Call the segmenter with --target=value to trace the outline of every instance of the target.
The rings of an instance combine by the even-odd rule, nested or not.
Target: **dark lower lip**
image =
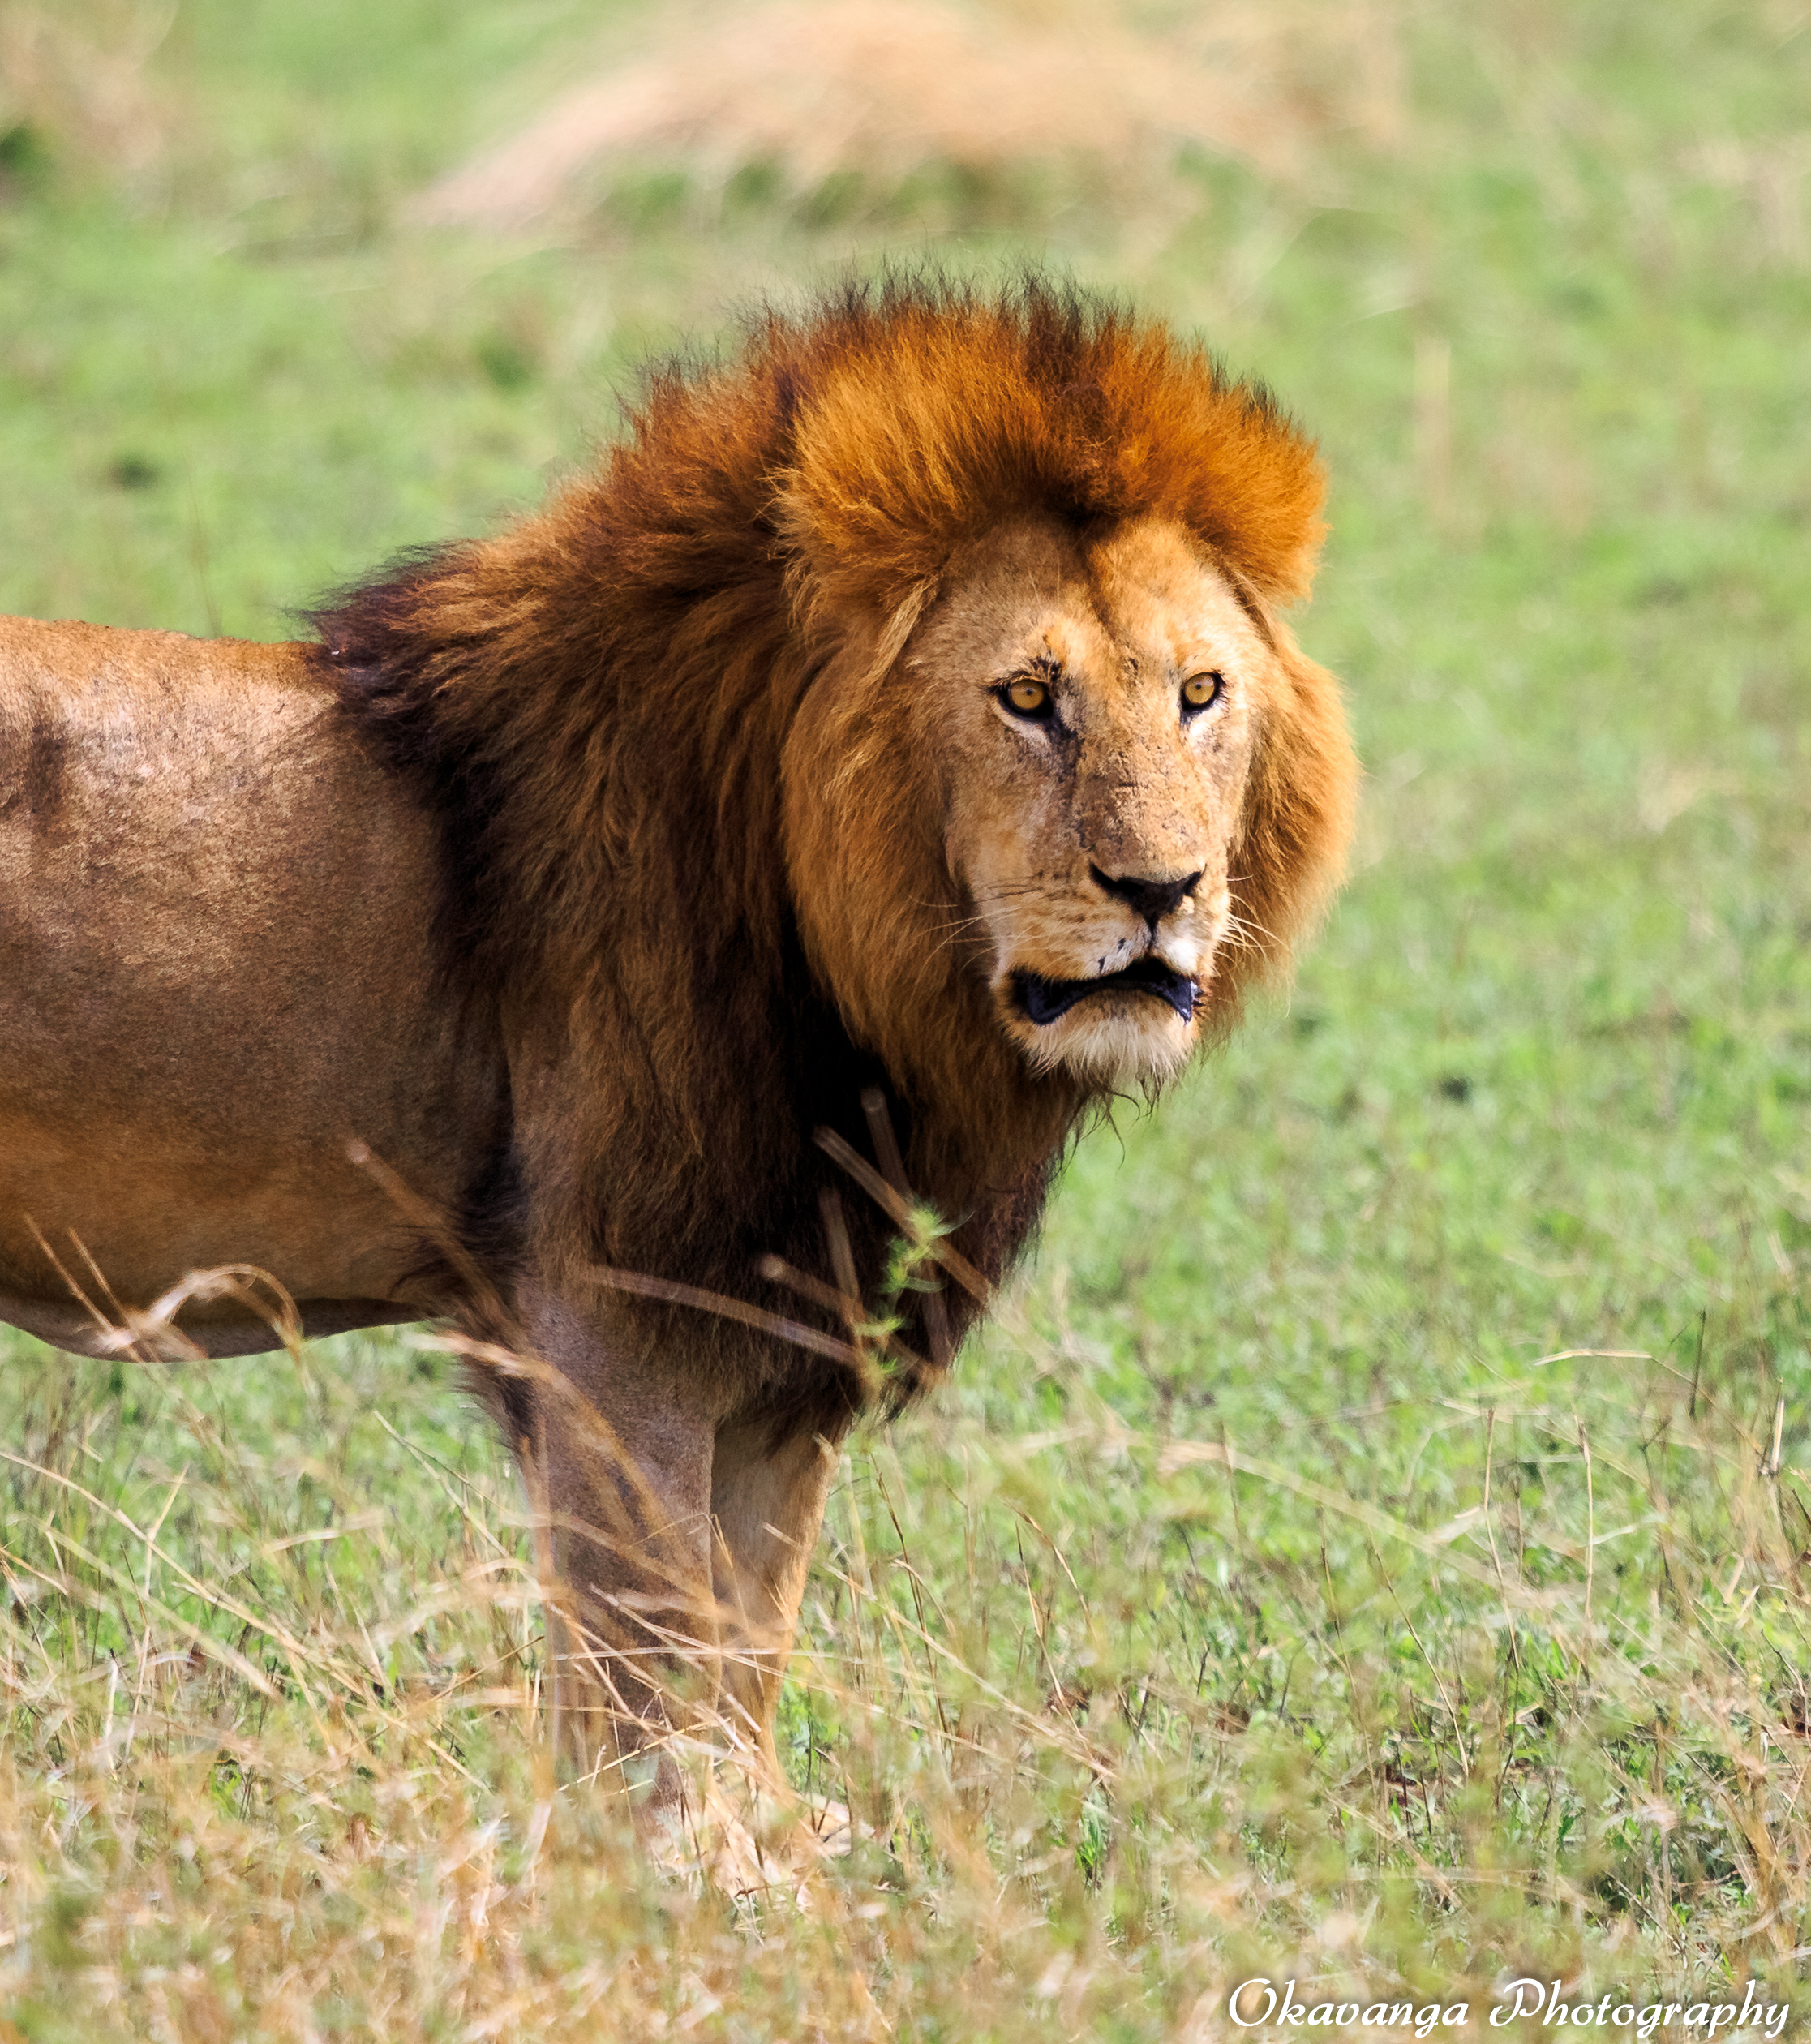
[[[1019,1007],[1029,1020],[1040,1027],[1052,1024],[1083,1000],[1092,996],[1120,991],[1143,994],[1163,1000],[1187,1023],[1191,1021],[1199,991],[1195,981],[1178,973],[1154,957],[1147,957],[1117,973],[1097,977],[1070,980],[1052,979],[1024,971],[1012,975]]]

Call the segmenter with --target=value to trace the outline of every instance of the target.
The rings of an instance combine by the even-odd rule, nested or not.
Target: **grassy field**
[[[1294,986],[1152,1118],[1128,1112],[1084,1143],[1025,1276],[936,1403],[852,1441],[831,1507],[783,1725],[795,1782],[853,1812],[853,1842],[800,1892],[743,1900],[648,1871],[602,1800],[548,1787],[534,1578],[513,1476],[443,1356],[388,1336],[175,1372],[83,1364],[0,1336],[0,2038],[1217,2039],[1232,1986],[1265,1977],[1354,2033],[1375,2004],[1467,2012],[1435,2033],[1551,2035],[1533,2016],[1490,2032],[1499,1990],[1523,1976],[1680,2038],[1752,1988],[1793,2036],[1811,2012],[1811,18],[1801,4],[1301,6],[1302,47],[1363,29],[1401,82],[1371,135],[1314,125],[1293,177],[1188,155],[1133,208],[1057,174],[988,186],[930,173],[909,190],[624,174],[560,238],[513,243],[410,225],[409,195],[636,30],[636,11],[498,0],[28,5],[0,4],[0,610],[277,637],[291,609],[403,544],[485,527],[586,457],[648,350],[720,328],[736,300],[891,253],[988,270],[1030,255],[1126,290],[1266,376],[1320,436],[1333,474],[1333,539],[1303,641],[1346,677],[1370,779],[1352,882]]]

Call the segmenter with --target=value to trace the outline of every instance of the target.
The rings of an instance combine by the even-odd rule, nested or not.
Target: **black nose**
[[[1174,911],[1193,891],[1202,875],[1202,869],[1175,880],[1161,880],[1136,875],[1109,876],[1096,866],[1090,865],[1091,876],[1105,892],[1125,902],[1146,920],[1153,930],[1162,918]]]

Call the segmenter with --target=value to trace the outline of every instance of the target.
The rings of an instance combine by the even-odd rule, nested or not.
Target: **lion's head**
[[[781,504],[796,605],[831,647],[802,703],[786,749],[790,872],[802,924],[821,970],[856,1031],[903,1070],[938,1066],[944,1093],[1012,1084],[994,1053],[1010,1046],[1012,1070],[1092,1092],[1161,1084],[1229,1020],[1254,969],[1277,962],[1335,878],[1347,834],[1354,768],[1333,681],[1295,650],[1275,606],[1304,592],[1317,539],[1320,477],[1311,449],[1264,399],[1157,328],[1036,295],[1018,305],[910,306],[895,323],[860,324],[799,394]]]
[[[943,837],[952,912],[950,940],[985,980],[1000,1025],[1035,1072],[1065,1069],[1089,1087],[1135,1085],[1168,1078],[1189,1056],[1221,947],[1251,940],[1233,904],[1230,865],[1257,736],[1275,686],[1273,650],[1227,579],[1172,522],[1145,519],[1086,539],[1048,521],[1009,526],[972,549],[903,657],[925,738],[942,752]]]

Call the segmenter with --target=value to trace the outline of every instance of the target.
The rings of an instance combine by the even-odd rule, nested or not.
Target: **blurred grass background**
[[[886,154],[835,122],[828,15],[786,15],[773,77],[715,15],[550,0],[0,2],[0,609],[260,637],[393,548],[493,525],[604,442],[648,353],[721,334],[738,303],[891,256],[994,273],[1028,257],[1126,291],[1266,377],[1323,439],[1333,530],[1304,642],[1346,677],[1370,782],[1352,884],[1295,986],[1152,1119],[1127,1112],[1083,1145],[1025,1279],[937,1404],[852,1443],[813,1581],[783,1725],[795,1781],[854,1812],[854,1839],[796,1902],[657,1880],[625,1851],[608,1806],[567,1789],[545,1814],[535,1584],[513,1479],[443,1359],[386,1336],[171,1372],[84,1364],[1,1337],[0,2038],[1222,2037],[1229,1985],[1264,1973],[1333,2003],[1466,2003],[1479,2034],[1495,1983],[1532,1973],[1581,1999],[1793,2001],[1811,1956],[1811,631],[1803,595],[1811,510],[1811,9],[1796,2],[1293,0],[1266,10],[1006,6],[938,20],[1057,95],[1064,49],[1156,53],[1180,112],[1146,82],[1042,147],[1023,105],[976,142],[903,69]],[[632,75],[672,96],[633,148],[594,151],[531,217],[457,218],[448,179],[544,122],[576,82]]]

